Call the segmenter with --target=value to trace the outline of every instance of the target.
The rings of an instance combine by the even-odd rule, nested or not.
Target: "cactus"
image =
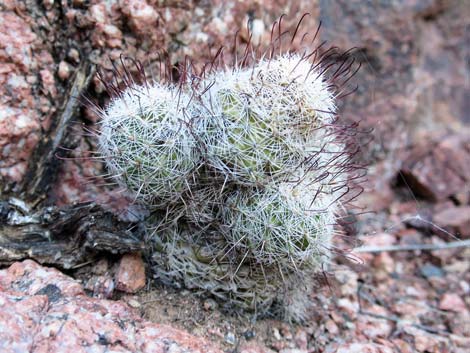
[[[310,208],[310,202],[316,191],[307,191],[302,184],[300,186],[284,185],[275,185],[256,191],[250,189],[236,192],[227,199],[223,214],[223,224],[231,225],[226,237],[229,244],[242,250],[259,263],[270,266],[275,265],[282,270],[287,269],[295,270],[304,267],[310,267],[316,269],[321,269],[321,264],[327,261],[335,217],[333,208],[328,209],[327,205],[331,200],[332,194],[322,200],[317,199],[314,207],[320,207],[316,210]]]
[[[325,56],[309,55],[288,52],[275,57],[257,57],[250,67],[239,65],[231,69],[214,66],[201,76],[184,70],[183,81],[178,85],[157,83],[132,85],[118,95],[102,113],[101,132],[99,136],[99,150],[116,179],[154,212],[146,221],[155,277],[168,284],[190,288],[218,297],[229,308],[235,307],[263,314],[273,311],[287,320],[304,320],[310,303],[308,294],[312,291],[315,275],[324,268],[331,254],[334,226],[343,196],[349,191],[349,181],[356,178],[351,158],[354,152],[349,138],[355,134],[354,126],[339,125],[336,115],[335,98],[340,95],[341,86],[349,80],[353,62],[344,54],[327,66]],[[333,67],[337,69],[328,78],[324,73]]]
[[[286,320],[299,322],[305,319],[309,308],[311,304],[307,293],[311,293],[314,283],[314,272],[307,270],[297,271],[285,270],[281,275],[278,266],[263,266],[253,260],[227,253],[227,246],[220,234],[206,233],[206,239],[196,237],[186,228],[180,224],[179,227],[170,227],[153,235],[152,262],[158,270],[154,272],[156,279],[168,285],[179,288],[183,287],[192,289],[202,294],[210,294],[221,301],[223,308],[230,312],[234,312],[240,309],[253,312],[260,316],[270,313],[278,316]],[[237,252],[232,250],[228,252]]]
[[[328,87],[328,82],[316,71],[311,70],[312,64],[298,55],[288,53],[273,60],[261,61],[252,69],[236,69],[217,72],[208,80],[213,82],[210,89],[202,97],[205,106],[211,106],[209,130],[204,137],[208,152],[208,159],[212,166],[231,179],[241,184],[264,184],[290,176],[295,169],[312,154],[312,143],[317,137],[317,131],[320,126],[332,122],[335,109],[333,96]]]
[[[200,158],[196,146],[196,141],[189,127],[191,123],[191,107],[188,103],[190,98],[175,87],[155,83],[150,86],[144,85],[134,85],[129,87],[113,100],[101,115],[101,127],[98,141],[99,151],[105,159],[109,170],[119,183],[135,194],[137,198],[148,204],[165,204],[175,201],[188,187],[188,181],[194,170],[197,169]]]

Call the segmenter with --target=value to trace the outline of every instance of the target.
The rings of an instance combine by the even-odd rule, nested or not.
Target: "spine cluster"
[[[242,62],[229,67],[216,59],[204,70],[198,73],[185,68],[178,84],[159,82],[129,83],[123,91],[108,85],[108,89],[117,94],[106,108],[101,111],[101,127],[98,139],[99,151],[115,179],[153,212],[147,221],[155,276],[166,283],[210,293],[225,303],[228,308],[236,307],[261,313],[275,311],[289,320],[300,321],[305,317],[315,274],[322,271],[333,250],[332,240],[339,212],[351,187],[351,181],[360,177],[357,168],[353,163],[355,126],[342,124],[336,114],[335,100],[344,93],[344,87],[353,74],[354,59],[333,49],[320,53],[320,47],[305,53],[286,51],[274,56],[275,43],[281,42],[281,33],[264,54],[257,54],[248,43]]]

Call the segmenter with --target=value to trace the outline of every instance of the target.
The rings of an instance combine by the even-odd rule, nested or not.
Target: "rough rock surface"
[[[20,263],[15,263],[7,269],[0,271],[0,351],[5,352],[114,352],[189,352],[212,353],[222,352],[211,344],[202,339],[166,325],[159,325],[142,320],[139,314],[123,302],[97,299],[88,297],[79,283],[54,269],[43,267],[32,261],[27,260]]]
[[[14,184],[22,181],[27,168],[28,160],[40,138],[43,129],[47,129],[51,122],[51,115],[55,109],[51,101],[57,94],[53,71],[53,59],[50,48],[45,44],[34,30],[34,23],[32,18],[13,12],[8,3],[0,6],[0,150],[0,181],[5,180]]]
[[[464,78],[469,73],[465,63],[466,22],[464,14],[468,13],[468,6],[461,1],[417,0],[405,0],[363,3],[359,0],[342,0],[336,1],[320,0],[320,15],[324,25],[321,37],[344,49],[352,47],[361,48],[357,53],[357,58],[363,65],[355,80],[359,87],[357,92],[344,102],[343,113],[355,120],[363,120],[363,126],[373,128],[375,139],[369,146],[369,152],[371,156],[393,160],[395,151],[401,146],[418,141],[424,131],[459,129],[459,122],[469,124],[469,101],[465,91],[466,84]]]

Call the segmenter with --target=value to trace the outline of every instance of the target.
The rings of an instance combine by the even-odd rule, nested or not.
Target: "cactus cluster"
[[[213,67],[202,74],[185,72],[186,84],[156,83],[132,84],[117,95],[101,113],[101,127],[98,139],[99,150],[114,177],[153,212],[147,222],[149,232],[148,236],[156,277],[168,284],[190,288],[213,295],[230,308],[236,307],[261,313],[276,312],[288,320],[301,321],[306,315],[315,273],[320,272],[330,256],[335,223],[342,198],[347,192],[352,169],[350,147],[347,141],[350,131],[339,125],[336,115],[335,97],[339,95],[337,79],[348,79],[352,65],[347,56],[341,56],[332,65],[316,49],[315,56],[288,52],[268,58],[259,58],[249,65],[237,65],[233,67]],[[330,76],[326,73],[333,67],[337,68]]]

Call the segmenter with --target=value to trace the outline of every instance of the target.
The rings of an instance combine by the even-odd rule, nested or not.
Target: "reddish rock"
[[[162,353],[168,352],[221,353],[219,349],[204,340],[169,326],[150,323],[143,320],[137,312],[121,301],[100,300],[86,296],[82,288],[73,280],[54,269],[46,268],[28,260],[23,262],[14,264],[7,269],[0,271],[0,346],[0,351],[5,353],[22,352],[43,353],[52,352],[77,353],[113,351],[120,352]]]
[[[338,307],[340,310],[340,312],[346,314],[348,318],[352,320],[356,319],[359,310],[359,306],[357,302],[346,298],[340,298],[337,303]]]
[[[342,106],[347,116],[362,121],[362,126],[373,128],[375,139],[368,147],[369,153],[374,156],[389,157],[392,163],[396,162],[396,148],[416,139],[423,130],[434,131],[447,129],[449,125],[468,122],[468,100],[465,95],[466,87],[465,77],[466,67],[464,51],[465,43],[465,21],[466,5],[462,2],[430,0],[388,1],[369,2],[365,6],[362,0],[339,0],[337,1],[320,1],[320,11],[323,21],[321,38],[330,41],[342,49],[357,48],[356,59],[363,63],[363,67],[353,80],[359,87],[359,93],[346,98]]]
[[[442,310],[457,312],[465,311],[466,310],[466,306],[463,300],[459,295],[452,293],[447,293],[442,296],[442,297],[439,304],[439,308]]]
[[[66,80],[70,77],[71,71],[71,67],[67,62],[63,61],[62,60],[59,64],[58,70],[57,73],[60,79],[62,80]]]
[[[76,281],[64,275],[59,271],[53,268],[42,267],[35,262],[30,260],[26,260],[12,264],[9,268],[0,271],[0,286],[13,291],[17,291],[32,296],[45,289],[48,285],[52,285],[58,289],[55,291],[61,294],[58,296],[71,296],[84,295],[85,293],[81,285]]]
[[[433,222],[438,226],[446,230],[450,233],[457,237],[462,238],[470,238],[470,206],[460,206],[458,207],[453,207],[447,208],[435,214],[434,213]],[[437,229],[433,229],[435,233],[441,234],[445,236],[447,235],[446,240],[449,235]]]
[[[297,347],[301,349],[307,349],[308,347],[308,336],[306,331],[302,328],[298,328],[295,334],[294,338],[294,342],[295,342]]]
[[[241,353],[274,353],[274,351],[256,342],[245,342],[240,345],[238,352]]]
[[[362,334],[372,341],[378,338],[384,338],[388,337],[392,331],[392,323],[388,320],[384,319],[390,315],[388,311],[382,307],[377,305],[374,305],[367,308],[362,309],[366,312],[380,317],[384,317],[383,319],[370,315],[359,315],[356,324],[356,332]]]
[[[357,332],[364,335],[371,340],[373,340],[379,337],[382,338],[387,337],[392,331],[392,326],[390,322],[384,319],[369,318],[365,318],[359,317],[357,324]]]
[[[417,145],[406,154],[403,158],[403,164],[401,168],[401,174],[405,179],[407,184],[416,195],[435,201],[441,201],[464,190],[470,180],[470,150],[466,145],[466,133],[459,135],[453,135],[444,139],[430,136],[424,142]]]
[[[127,254],[122,257],[118,266],[115,277],[116,289],[129,293],[134,293],[141,289],[145,286],[146,281],[145,270],[145,266],[142,260],[141,255],[136,253],[137,254]]]
[[[358,280],[359,277],[357,273],[345,266],[338,268],[335,272],[335,278],[339,283],[341,287],[340,288],[341,294],[344,296],[353,296],[357,294]]]
[[[449,352],[449,350],[444,350],[448,343],[447,339],[438,335],[429,333],[411,326],[407,326],[402,329],[413,338],[415,351],[425,353],[434,353]]]
[[[361,245],[366,246],[374,246],[381,247],[385,246],[396,245],[396,238],[393,234],[383,232],[385,233],[381,233],[364,236],[360,237],[360,240],[364,243]]]
[[[332,320],[327,320],[326,324],[325,322],[325,327],[327,331],[328,331],[330,335],[335,336],[339,333],[339,329],[335,322]]]
[[[334,353],[393,353],[392,349],[386,346],[372,343],[349,343],[340,345]]]
[[[382,252],[377,255],[374,260],[373,263],[378,273],[376,275],[381,275],[377,277],[382,277],[382,278],[386,277],[395,270],[395,262],[391,255],[387,252]]]
[[[144,34],[148,33],[149,29],[155,27],[159,18],[158,14],[154,8],[144,0],[124,0],[121,4],[121,8],[123,13],[127,16],[131,27],[135,32],[140,34]]]
[[[394,339],[390,341],[392,342],[392,344],[398,349],[400,353],[414,353],[415,351],[411,342],[406,342],[405,340],[399,339]]]
[[[142,352],[157,352],[161,353],[172,352],[185,352],[185,351],[197,353],[221,353],[221,351],[215,348],[210,344],[203,340],[197,338],[190,334],[167,325],[159,325],[151,323],[144,323],[139,330],[139,335],[135,341]]]
[[[470,313],[468,310],[466,310],[459,312],[454,315],[449,316],[449,325],[453,334],[468,338],[468,345],[470,348]]]
[[[31,296],[22,296],[17,292],[10,292],[0,292],[0,351],[7,353],[20,352],[31,352],[31,348],[33,344],[34,334],[33,334],[38,322],[40,322],[47,310],[48,302],[48,297],[43,295]]]
[[[113,280],[110,276],[106,276],[94,275],[85,283],[85,288],[93,293],[93,297],[104,299],[108,299],[112,297],[114,290],[115,285]]]

